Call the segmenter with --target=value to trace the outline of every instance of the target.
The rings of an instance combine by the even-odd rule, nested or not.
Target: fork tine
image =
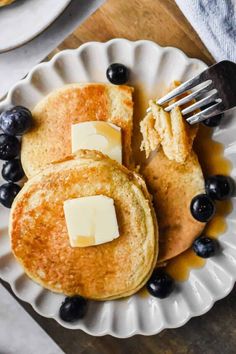
[[[175,107],[178,106],[180,106],[187,103],[192,100],[196,98],[201,96],[204,93],[208,91],[212,90],[213,86],[213,84],[211,80],[207,81],[207,85],[204,86],[199,88],[199,89],[193,92],[188,95],[177,101],[165,108],[165,111],[169,112],[170,111]]]
[[[218,114],[222,113],[222,100],[220,99],[218,99],[216,103],[210,107],[205,109],[202,111],[195,114],[190,117],[189,117],[185,120],[191,125],[199,123],[203,121],[208,118]]]
[[[197,85],[202,82],[200,81],[201,73],[193,78],[185,82],[158,100],[156,103],[160,105],[164,104],[170,100],[176,97]]]
[[[189,106],[181,111],[182,115],[185,115],[192,112],[197,109],[201,108],[201,107],[213,102],[218,98],[219,98],[218,93],[218,92],[215,88],[209,95]]]

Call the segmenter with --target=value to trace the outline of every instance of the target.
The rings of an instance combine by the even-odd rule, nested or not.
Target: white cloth
[[[205,45],[217,61],[227,59],[236,62],[236,0],[176,0],[176,2],[179,7],[198,34]]]
[[[57,345],[29,315],[19,304],[5,288],[0,283],[0,354],[65,354]]]

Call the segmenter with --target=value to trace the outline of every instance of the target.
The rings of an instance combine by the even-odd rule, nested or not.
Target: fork
[[[213,65],[198,75],[177,87],[161,98],[154,102],[159,105],[167,104],[170,101],[177,98],[178,100],[170,104],[163,109],[168,112],[177,106],[181,106],[188,103],[194,98],[195,102],[187,107],[182,109],[181,112],[183,116],[187,115],[186,121],[191,125],[201,122],[208,118],[222,113],[236,106],[236,64],[230,61],[225,60]],[[178,98],[178,96],[184,94],[191,89],[193,91],[182,98]],[[196,113],[200,108],[202,110]],[[192,116],[188,114],[193,113]]]

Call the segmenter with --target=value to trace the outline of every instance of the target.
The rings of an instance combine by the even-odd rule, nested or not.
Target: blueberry
[[[223,114],[219,114],[221,115],[218,115],[208,118],[207,119],[203,121],[203,124],[208,127],[215,127],[220,125],[222,117],[223,117]]]
[[[19,185],[12,183],[5,183],[7,184],[3,184],[0,188],[0,203],[4,206],[8,208],[11,208],[13,202],[16,196],[19,192],[21,188],[20,187]]]
[[[4,163],[2,170],[2,176],[5,180],[13,182],[16,182],[20,180],[25,176],[24,171],[22,167],[21,162],[19,159],[14,159]]]
[[[112,83],[118,85],[124,84],[128,81],[129,75],[129,71],[127,67],[122,64],[117,63],[113,63],[107,68],[106,75],[108,80]]]
[[[5,135],[7,134],[0,134],[0,159],[5,160],[10,160],[14,158],[19,155],[20,151],[20,143],[16,137]]]
[[[223,114],[221,114],[208,118],[202,122],[205,126],[211,127],[215,127],[219,125],[223,116]],[[211,107],[213,103],[206,105],[201,107],[201,110],[207,109],[207,108]]]
[[[32,115],[30,111],[26,108],[21,106],[16,106],[4,112],[0,115],[0,127],[5,134],[14,136],[17,135],[22,135],[29,130],[32,124]]]
[[[68,322],[72,322],[84,317],[85,314],[87,310],[87,301],[82,297],[78,296],[74,296],[72,297],[66,297],[60,308],[59,314],[62,320]]]
[[[208,258],[212,256],[216,253],[218,246],[217,241],[208,237],[204,236],[201,236],[194,240],[192,247],[195,253],[200,257],[204,258]]]
[[[215,212],[215,207],[214,203],[210,197],[205,194],[199,194],[192,199],[190,207],[191,213],[193,217],[197,220],[201,222],[207,222],[214,216]]]
[[[146,286],[148,291],[152,296],[163,299],[167,297],[173,291],[174,287],[174,280],[166,273],[160,270],[155,270],[153,273]]]
[[[234,182],[232,178],[228,176],[219,175],[215,175],[210,177],[206,179],[205,184],[206,193],[213,199],[218,200],[224,200],[228,199],[233,196],[234,190]]]

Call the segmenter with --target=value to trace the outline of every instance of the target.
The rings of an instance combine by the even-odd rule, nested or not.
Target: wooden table
[[[236,309],[236,287],[231,295],[216,304],[213,309],[204,316],[192,319],[182,328],[164,331],[158,335],[149,337],[136,336],[129,339],[121,340],[107,336],[99,338],[92,337],[80,331],[70,331],[63,328],[54,321],[43,318],[36,314],[29,305],[22,303],[25,308],[52,337],[62,348],[68,354],[170,354],[187,353],[200,354],[204,353],[211,354],[226,354],[235,353],[236,335],[236,317],[234,313]],[[209,64],[213,63],[213,59],[192,28],[175,4],[174,0],[108,0],[104,5],[56,49],[52,54],[66,48],[75,48],[86,41],[106,41],[112,38],[121,37],[132,40],[145,39],[152,40],[163,46],[174,46],[183,50],[188,56],[199,58]],[[5,284],[8,289],[9,285]]]

